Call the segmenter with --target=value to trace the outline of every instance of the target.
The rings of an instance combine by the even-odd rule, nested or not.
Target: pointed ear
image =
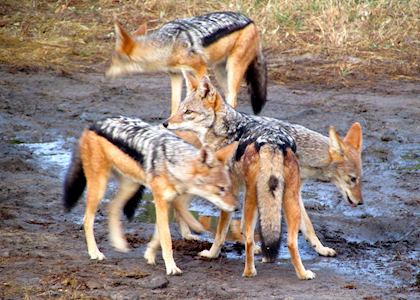
[[[198,80],[197,79],[191,72],[186,71],[184,72],[183,70],[183,74],[186,81],[187,91],[190,92],[196,90],[199,84]]]
[[[335,157],[337,156],[341,157],[344,155],[344,151],[343,144],[335,129],[335,127],[331,126],[330,125],[329,132],[329,154]]]
[[[212,84],[210,80],[207,76],[203,76],[203,77],[199,83],[199,85],[197,89],[198,91],[199,96],[203,102],[206,107],[207,104],[207,106],[212,108],[216,111],[217,111],[222,107],[223,101],[223,100],[220,95]]]
[[[201,149],[200,150],[199,156],[200,160],[203,164],[210,165],[213,163],[214,159],[214,153],[210,148],[208,145],[203,145]]]
[[[146,22],[140,25],[139,26],[137,30],[132,33],[132,34],[134,37],[137,36],[141,36],[146,34],[147,30],[147,24]]]
[[[224,164],[227,164],[232,158],[235,154],[239,143],[237,141],[221,149],[216,152],[216,158]]]
[[[344,143],[346,143],[352,146],[358,151],[360,152],[362,147],[362,129],[360,123],[356,122],[352,124],[352,125],[348,131],[344,139],[343,138]]]
[[[203,77],[200,81],[198,87],[198,91],[200,96],[203,100],[209,96],[211,92],[214,88],[211,83],[209,78],[207,76],[203,76]]]
[[[129,55],[133,49],[135,45],[135,41],[133,39],[126,31],[115,17],[114,21],[114,25],[116,37],[116,50],[121,52],[127,55]]]

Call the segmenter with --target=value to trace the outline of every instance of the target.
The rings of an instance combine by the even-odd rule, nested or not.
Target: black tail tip
[[[132,195],[132,196],[126,203],[123,209],[124,214],[130,222],[131,221],[134,219],[135,212],[141,200],[144,190],[144,186],[140,186],[136,193]]]
[[[274,242],[269,245],[262,245],[261,248],[264,262],[273,262],[277,259],[279,252],[279,242]]]
[[[266,101],[266,99],[260,99],[256,100],[252,99],[251,100],[252,107],[254,114],[258,115],[262,110],[265,105]]]
[[[64,210],[65,213],[69,213],[75,205],[77,203],[70,203],[70,201],[69,201],[65,198],[63,198]]]

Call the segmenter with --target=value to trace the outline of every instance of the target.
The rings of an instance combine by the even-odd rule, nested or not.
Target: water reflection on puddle
[[[378,278],[384,286],[400,284],[393,275],[386,271],[387,261],[378,261],[375,249],[370,250],[370,258],[359,261],[347,260],[341,257],[333,258],[327,258],[319,257],[300,235],[299,240],[299,248],[302,259],[307,265],[315,271],[325,269],[331,269],[343,275],[356,277],[365,276],[366,280],[378,284]],[[364,212],[360,210],[352,210],[343,204],[337,205],[338,190],[331,184],[309,183],[304,186],[303,194],[305,203],[320,210],[329,209],[335,209],[345,216],[358,218],[363,212],[374,216],[378,216],[384,213],[383,209],[378,210],[374,206],[363,208]],[[54,142],[42,143],[20,144],[16,147],[26,147],[32,151],[34,160],[42,169],[58,171],[60,181],[64,176],[71,158],[71,151],[64,147],[66,142],[63,138]],[[410,172],[419,172],[420,166],[420,159],[418,155],[418,145],[406,145],[395,149],[391,165],[394,167],[384,172],[389,174],[401,171]],[[207,231],[199,236],[203,240],[212,241],[217,226],[219,210],[204,201],[194,201],[191,205],[191,211]],[[232,246],[241,242],[243,238],[241,231],[240,215],[236,215],[231,223],[227,237],[226,257],[230,259],[243,259],[243,252]],[[155,212],[151,193],[145,193],[137,214],[139,222],[155,223]],[[290,259],[285,236],[286,230],[284,230],[279,257],[278,264],[290,264]],[[111,184],[111,190],[115,190],[115,184]],[[256,241],[260,240],[256,230]],[[256,256],[256,261],[260,260],[260,256]],[[171,222],[175,221],[172,213]],[[75,140],[70,142],[74,144]]]
[[[18,146],[27,148],[31,150],[34,158],[39,166],[46,171],[52,167],[59,167],[61,171],[60,172],[60,178],[63,178],[69,164],[71,156],[71,152],[64,148],[65,140],[61,139],[53,142],[41,143],[27,143],[16,145]]]

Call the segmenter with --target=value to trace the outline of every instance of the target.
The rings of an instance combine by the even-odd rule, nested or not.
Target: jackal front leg
[[[299,198],[299,203],[301,211],[301,220],[300,229],[302,232],[305,238],[310,244],[317,253],[322,256],[335,256],[337,252],[333,249],[328,247],[323,246],[316,234],[311,221],[307,213],[300,195]]]
[[[170,202],[174,199],[175,195],[174,191],[171,187],[170,184],[166,178],[162,176],[163,177],[157,177],[153,179],[150,185],[154,199],[155,205],[157,230],[159,237],[162,250],[162,255],[165,263],[167,275],[175,275],[183,273],[176,265],[173,256],[172,243],[170,231],[169,226],[169,219],[168,215]]]
[[[223,211],[221,211],[220,214],[217,227],[214,241],[210,249],[211,250],[205,250],[201,251],[198,255],[202,257],[211,258],[217,258],[219,255],[222,247],[226,239],[226,237],[229,227],[230,222],[232,217],[232,213]]]
[[[180,103],[182,95],[182,90],[183,78],[181,74],[176,73],[172,73],[170,74],[171,84],[171,117],[178,109],[178,107]]]
[[[193,216],[188,209],[189,204],[191,199],[191,195],[185,194],[187,195],[182,195],[177,197],[173,202],[174,210],[179,227],[181,235],[185,240],[200,240],[199,236],[192,234],[191,229],[197,233],[201,233],[205,231],[202,225]]]

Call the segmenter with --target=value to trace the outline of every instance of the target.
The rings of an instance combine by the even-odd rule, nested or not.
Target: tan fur
[[[204,48],[203,53],[192,53],[181,45],[174,45],[169,49],[159,49],[149,43],[137,40],[133,37],[144,35],[147,29],[145,24],[141,25],[132,35],[128,34],[119,23],[115,20],[115,29],[117,37],[117,43],[111,64],[105,74],[110,77],[118,76],[122,74],[139,72],[134,66],[130,66],[127,60],[142,60],[144,65],[144,71],[165,71],[170,73],[172,91],[171,104],[171,114],[175,113],[181,100],[182,88],[182,72],[186,81],[192,76],[199,80],[208,73],[208,69],[213,67],[217,78],[224,91],[228,103],[233,107],[237,107],[237,97],[241,82],[249,65],[261,50],[261,44],[257,28],[253,23],[220,39]],[[187,73],[192,73],[188,77]],[[122,60],[124,56],[128,57]]]
[[[112,168],[117,171],[120,184],[116,197],[110,202],[109,222],[111,243],[120,251],[128,251],[128,245],[124,237],[119,218],[125,203],[138,189],[140,184],[148,186],[151,190],[154,198],[157,220],[156,227],[157,231],[146,252],[145,257],[149,263],[154,263],[155,257],[155,251],[159,245],[159,240],[162,247],[162,253],[168,274],[178,274],[182,271],[177,267],[173,258],[171,240],[168,222],[168,211],[172,200],[176,203],[175,208],[180,208],[182,216],[188,221],[188,217],[182,214],[186,209],[182,204],[183,198],[178,196],[178,191],[183,190],[180,185],[191,185],[188,178],[184,183],[174,182],[165,174],[146,174],[139,164],[109,141],[93,132],[85,129],[79,141],[80,154],[83,170],[86,178],[87,190],[86,210],[84,220],[84,226],[89,255],[93,259],[103,260],[105,257],[99,250],[95,241],[93,229],[94,219],[100,200],[103,198]],[[235,150],[237,145],[232,144],[215,153],[206,151],[205,155],[214,155],[215,159],[212,174],[209,173],[209,168],[204,163],[199,164],[192,160],[191,164],[192,176],[202,176],[208,180],[207,185],[222,202],[233,210],[237,200],[227,191],[220,196],[219,187],[229,186],[225,181],[227,174],[224,164],[229,161]],[[220,175],[215,177],[216,171]]]
[[[288,246],[298,279],[311,279],[315,277],[314,273],[304,268],[298,252],[297,237],[301,221],[301,210],[299,202],[300,188],[300,178],[297,158],[289,148],[285,157],[278,151],[274,152],[264,145],[258,153],[253,144],[247,146],[245,152],[240,161],[235,161],[232,168],[232,193],[237,196],[241,185],[245,186],[246,192],[243,210],[243,227],[245,243],[245,265],[243,276],[251,277],[256,275],[254,259],[254,232],[258,214],[256,205],[272,205],[264,199],[262,189],[268,190],[266,186],[272,170],[269,166],[273,166],[278,169],[273,174],[281,179],[284,184],[284,194],[282,189],[274,198],[278,200],[279,207],[264,207],[264,209],[272,209],[273,213],[277,208],[279,214],[282,203],[284,207],[289,230],[288,239]],[[177,112],[168,119],[168,125],[175,125],[189,120],[193,120],[193,116],[185,113],[188,109],[199,112],[200,106],[204,109],[215,112],[223,108],[224,103],[222,98],[214,89],[210,89],[201,82],[196,91],[198,97],[196,102],[192,101],[184,104]],[[212,258],[219,255],[221,246],[225,240],[231,218],[231,213],[221,211],[218,227],[216,231],[215,240],[210,250],[201,251],[200,256]],[[218,136],[206,133],[204,141],[217,149],[221,144]],[[261,224],[269,226],[281,226],[277,224]],[[193,87],[196,82],[191,82]],[[204,84],[211,84],[206,81]]]
[[[362,162],[361,158],[362,144],[362,129],[359,123],[355,122],[348,131],[344,139],[340,138],[333,127],[330,130],[330,136],[329,138],[299,125],[285,124],[292,127],[292,134],[296,141],[297,147],[297,155],[299,160],[300,170],[301,179],[314,179],[333,182],[347,199],[352,206],[363,204],[362,189]],[[325,256],[333,256],[337,253],[333,249],[324,246],[317,237],[315,231],[307,213],[300,195],[299,196],[299,202],[301,209],[301,230],[305,238],[318,254]],[[189,103],[188,108],[193,111],[200,112],[202,106],[211,111],[219,111],[223,105],[223,98],[218,97],[211,97],[202,103],[198,101]],[[181,110],[170,118],[170,122],[175,123],[191,122],[192,115],[191,116],[184,114],[185,110]],[[221,246],[223,242],[217,232],[223,232],[223,228],[216,232],[214,246],[208,255],[214,257],[218,255]],[[191,80],[190,83],[192,89],[198,89],[198,80]],[[216,144],[220,143],[219,137],[213,137],[212,143]],[[228,226],[228,223],[218,222],[224,226]],[[351,182],[351,176],[356,181]]]
[[[348,201],[353,206],[363,204],[362,189],[362,162],[361,158],[362,138],[362,130],[360,124],[355,122],[348,131],[344,139],[341,139],[333,127],[330,128],[329,135],[329,160],[325,171],[337,186]]]

